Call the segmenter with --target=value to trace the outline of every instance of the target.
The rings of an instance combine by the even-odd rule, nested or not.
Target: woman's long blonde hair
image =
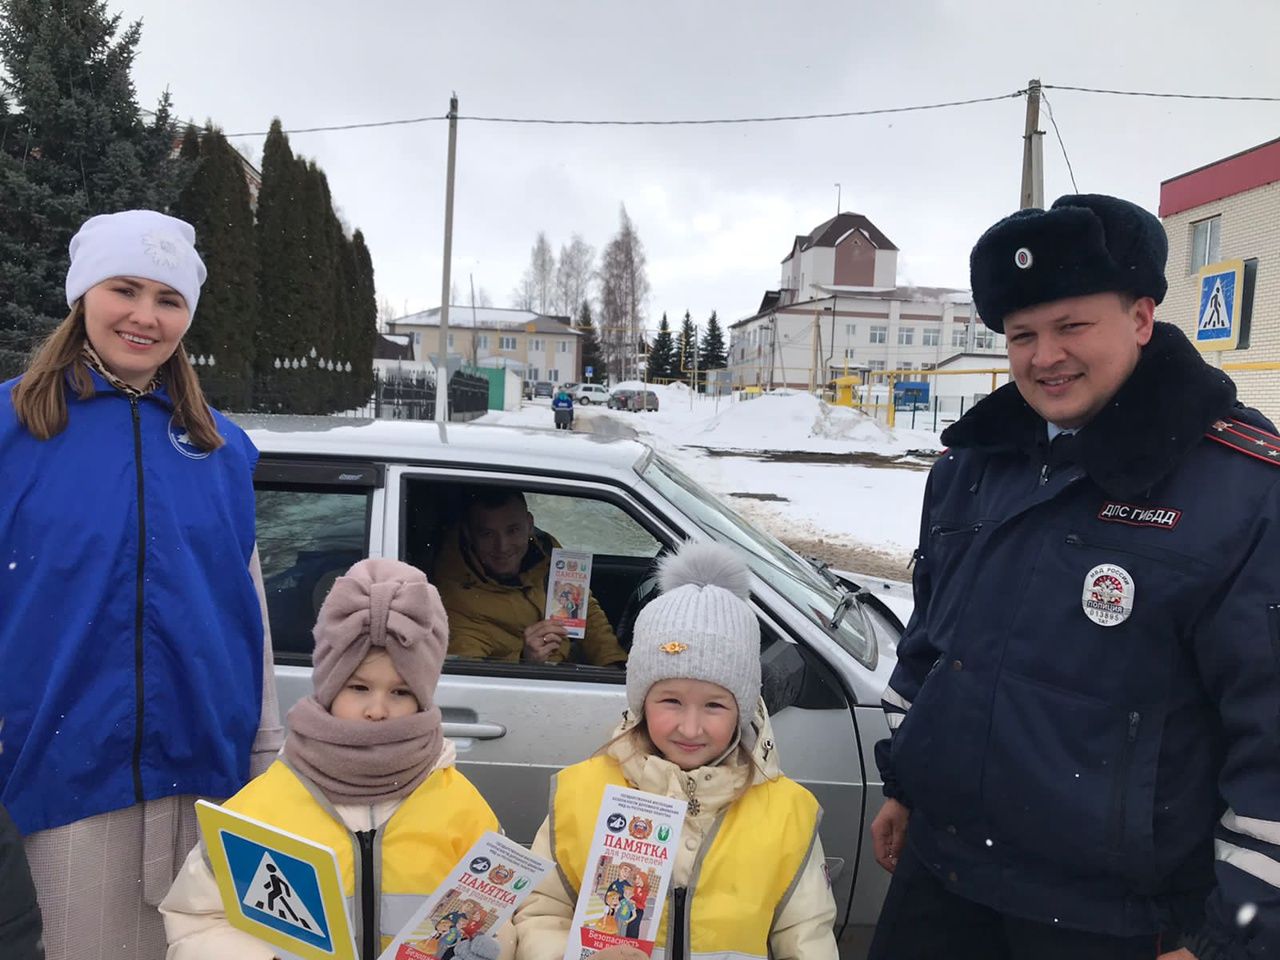
[[[77,301],[66,318],[39,347],[12,393],[12,401],[18,421],[37,439],[46,440],[64,431],[68,421],[66,390],[72,388],[82,400],[94,395],[93,383],[83,362],[83,347],[87,340],[82,300]],[[180,342],[174,353],[160,370],[174,409],[175,420],[189,433],[192,443],[203,451],[214,451],[226,442],[218,431],[194,369]]]

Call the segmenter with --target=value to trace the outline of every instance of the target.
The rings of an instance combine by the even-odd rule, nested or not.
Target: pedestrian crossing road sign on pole
[[[205,801],[197,801],[196,810],[208,857],[229,924],[274,946],[280,956],[305,960],[356,960],[356,951],[347,915],[337,860],[331,849]]]
[[[1200,291],[1194,341],[1200,351],[1217,351],[1237,349],[1241,330],[1245,265],[1241,259],[1208,265],[1200,269]]]

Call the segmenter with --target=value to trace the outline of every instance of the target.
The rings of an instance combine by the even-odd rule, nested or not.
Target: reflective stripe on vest
[[[691,872],[685,936],[690,959],[739,960],[768,957],[768,936],[805,866],[816,837],[820,808],[810,792],[784,777],[755,785],[721,814],[702,844]],[[586,868],[586,860],[605,786],[612,784],[629,786],[617,762],[610,757],[597,757],[558,772],[554,780],[550,839],[562,876],[576,897]],[[663,957],[668,937],[669,909],[664,905],[653,957]]]
[[[498,821],[481,795],[461,773],[451,766],[436,770],[403,801],[375,836],[375,877],[380,893],[378,924],[383,950],[426,896],[432,894],[474,842],[486,831],[499,831]],[[360,904],[356,896],[356,839],[325,800],[279,759],[224,806],[334,850],[354,927],[361,926]]]

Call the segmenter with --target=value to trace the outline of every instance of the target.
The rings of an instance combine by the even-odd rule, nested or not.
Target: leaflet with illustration
[[[458,944],[482,934],[492,934],[513,915],[516,909],[555,865],[531,853],[523,847],[496,833],[487,832],[478,840],[446,877],[434,894],[427,898],[380,956],[378,960],[450,960]]]
[[[628,945],[652,954],[678,848],[687,802],[612,785],[605,788],[563,960],[584,960],[609,946]]]
[[[585,636],[592,556],[590,552],[570,551],[555,547],[552,552],[546,602],[546,618],[565,627],[570,638],[581,639]]]

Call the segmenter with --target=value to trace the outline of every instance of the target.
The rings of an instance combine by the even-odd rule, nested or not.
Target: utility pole
[[[448,326],[451,283],[451,262],[458,103],[458,99],[455,93],[450,99],[446,194],[444,229],[443,264],[437,375],[436,374],[435,421],[448,422]]]
[[[841,184],[837,182],[838,183],[833,184],[837,187],[837,202],[836,215],[838,216],[841,211]]]
[[[810,372],[809,390],[811,394],[815,391],[817,379],[817,373],[820,354],[820,314],[815,310],[813,325],[811,367]]]
[[[1041,94],[1041,82],[1037,79],[1032,79],[1028,82],[1020,204],[1021,209],[1044,208],[1043,168],[1043,153],[1042,146],[1044,132],[1038,129]]]

